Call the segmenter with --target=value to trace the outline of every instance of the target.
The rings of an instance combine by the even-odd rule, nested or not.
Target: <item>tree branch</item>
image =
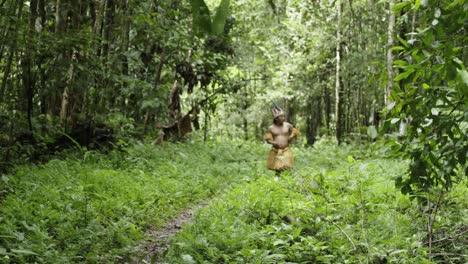
[[[468,227],[466,226],[462,226],[462,227],[458,229],[458,230],[454,232],[455,234],[448,236],[447,237],[432,241],[432,244],[441,243],[447,241],[452,241],[468,232]],[[428,245],[429,242],[425,242],[424,245]],[[460,230],[462,231],[459,233],[455,233]],[[465,228],[467,229],[464,229]]]

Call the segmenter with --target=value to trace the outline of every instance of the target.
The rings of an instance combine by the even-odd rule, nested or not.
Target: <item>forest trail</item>
[[[170,239],[176,234],[182,230],[184,224],[192,222],[194,215],[198,210],[207,206],[208,202],[203,200],[202,202],[195,204],[191,207],[185,209],[179,214],[165,223],[162,227],[157,229],[153,228],[147,231],[146,234],[147,239],[141,243],[137,256],[136,255],[131,263],[135,264],[150,263],[161,263],[165,252],[168,250]]]

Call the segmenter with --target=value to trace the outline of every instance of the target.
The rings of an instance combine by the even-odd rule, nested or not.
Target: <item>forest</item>
[[[468,2],[461,0],[155,0],[0,0],[0,263],[375,263],[468,263],[468,70]]]

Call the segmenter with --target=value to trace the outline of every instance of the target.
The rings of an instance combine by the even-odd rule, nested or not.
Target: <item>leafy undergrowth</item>
[[[446,198],[447,203],[440,206],[433,229],[440,231],[434,235],[434,241],[442,241],[449,237],[448,246],[436,248],[436,243],[432,245],[430,261],[426,232],[427,220],[424,208],[394,188],[394,179],[405,171],[408,162],[378,158],[372,149],[360,150],[355,147],[335,147],[319,142],[314,149],[295,150],[297,161],[295,170],[275,178],[269,174],[232,189],[222,197],[213,201],[208,208],[203,209],[196,215],[193,223],[175,237],[165,257],[166,263],[430,263],[434,262],[449,263],[463,263],[467,253],[463,242],[450,235],[465,227],[464,222],[468,216],[467,189],[462,184]]]
[[[255,144],[231,141],[226,143],[216,142],[207,143],[191,142],[159,146],[138,144],[123,151],[114,151],[106,155],[94,152],[86,152],[82,158],[53,160],[44,165],[19,167],[14,174],[2,176],[0,189],[3,198],[0,202],[0,263],[68,263],[72,262],[105,263],[126,262],[137,244],[143,237],[144,231],[151,226],[157,227],[192,203],[217,194],[232,184],[246,180],[253,180],[265,171],[263,160],[265,149]]]

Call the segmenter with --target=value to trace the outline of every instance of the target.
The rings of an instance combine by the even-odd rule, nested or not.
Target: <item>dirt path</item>
[[[157,230],[150,230],[146,233],[148,238],[143,242],[141,248],[137,257],[135,257],[131,263],[135,264],[156,263],[162,263],[162,258],[167,250],[169,246],[170,238],[180,231],[181,231],[183,225],[192,221],[194,214],[197,210],[205,207],[208,205],[205,201],[201,203],[197,204],[192,207],[185,210],[174,218],[166,223],[161,229]]]

